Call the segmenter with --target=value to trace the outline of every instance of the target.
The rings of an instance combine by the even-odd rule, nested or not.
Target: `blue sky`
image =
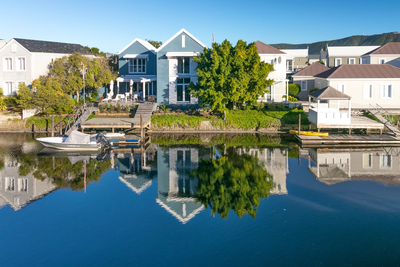
[[[208,47],[212,41],[212,33],[215,33],[216,42],[222,42],[225,38],[234,43],[240,38],[249,42],[258,40],[268,43],[308,43],[325,40],[332,40],[350,36],[364,34],[369,35],[387,32],[400,31],[400,21],[399,16],[400,0],[378,1],[327,0],[323,1],[309,0],[298,1],[288,0],[240,1],[236,0],[226,1],[210,0],[196,1],[162,1],[158,0],[148,1],[127,1],[123,0],[107,1],[87,1],[83,0],[57,1],[40,0],[34,1],[23,0],[16,2],[2,0],[0,4],[3,11],[0,17],[0,39],[22,38],[73,43],[97,47],[102,51],[116,53],[136,38],[157,40],[164,42],[181,29],[185,28]]]

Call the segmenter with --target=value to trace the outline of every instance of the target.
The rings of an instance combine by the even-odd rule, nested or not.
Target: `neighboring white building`
[[[269,92],[259,99],[259,101],[268,102],[282,102],[287,100],[288,94],[288,81],[286,78],[286,53],[282,52],[282,51],[264,43],[256,40],[255,45],[257,48],[258,53],[262,61],[272,64],[274,68],[274,71],[270,73],[267,79],[273,79],[274,83],[269,87]]]
[[[2,46],[0,39],[0,58],[1,62],[0,67],[0,87],[2,87],[4,95],[10,95],[17,92],[19,84],[24,83],[30,87],[32,81],[47,73],[49,69],[49,66],[55,59],[64,57],[76,52],[86,55],[91,56],[93,55],[84,48],[84,47],[78,44],[73,44],[53,42],[33,40],[14,38],[4,45]]]
[[[359,109],[368,109],[377,104],[386,109],[399,109],[400,91],[400,68],[398,68],[388,64],[364,64],[360,65],[342,65],[338,67],[330,69],[314,76],[315,78],[315,83],[321,86],[321,88],[330,86],[351,97],[352,101],[352,108]],[[340,108],[346,108],[345,106]]]
[[[307,100],[308,96],[308,92],[312,89],[316,88],[321,89],[321,84],[315,83],[315,79],[314,76],[318,74],[329,70],[329,68],[325,66],[318,62],[316,62],[302,70],[292,75],[293,83],[295,84],[299,84],[300,86],[300,92],[296,95],[302,100]]]
[[[321,51],[321,57],[326,57],[326,66],[331,67],[335,67],[346,64],[362,64],[362,55],[363,55],[379,47],[380,46],[328,46],[326,51]]]
[[[281,51],[285,53],[286,53],[286,73],[288,74],[297,72],[303,69],[309,65],[309,59],[308,48],[306,49],[282,49]]]
[[[389,64],[398,67],[400,67],[400,42],[392,42],[384,45],[370,52],[363,55],[362,58],[363,64]]]

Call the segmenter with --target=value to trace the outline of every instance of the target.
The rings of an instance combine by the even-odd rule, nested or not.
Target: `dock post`
[[[32,133],[35,133],[35,123],[32,123]]]
[[[52,114],[51,117],[51,136],[54,137],[54,114]]]
[[[351,131],[352,131],[350,127],[349,129],[349,135],[351,135]]]
[[[63,129],[62,125],[63,127],[62,122],[62,113],[60,110],[60,123],[59,134],[61,137],[62,133],[62,127]]]
[[[142,143],[144,140],[143,127],[143,123],[142,114],[140,114],[140,131],[141,139]]]
[[[298,135],[300,135],[301,127],[301,114],[299,114],[298,129]]]

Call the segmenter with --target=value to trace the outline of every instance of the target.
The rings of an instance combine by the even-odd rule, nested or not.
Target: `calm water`
[[[239,144],[173,146],[149,144],[143,149],[118,149],[108,155],[43,152],[42,147],[28,136],[2,134],[0,138],[1,167],[0,176],[0,266],[395,266],[400,264],[400,174],[399,148],[351,149],[300,149],[288,147],[244,147]]]

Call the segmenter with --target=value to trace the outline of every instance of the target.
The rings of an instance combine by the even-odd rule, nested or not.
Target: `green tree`
[[[203,160],[199,163],[199,167],[191,172],[191,178],[198,178],[198,184],[196,200],[201,203],[207,208],[211,208],[212,215],[219,214],[221,218],[227,218],[230,210],[233,210],[240,218],[247,213],[254,218],[257,212],[257,208],[260,203],[260,198],[264,198],[268,197],[273,186],[272,177],[259,162],[257,158],[253,156],[245,154],[239,155],[232,147],[227,154],[217,159]]]
[[[163,44],[161,43],[163,42],[159,41],[152,40],[144,39],[151,44],[156,48],[158,48]]]
[[[19,84],[17,93],[15,96],[15,103],[18,108],[25,109],[30,109],[34,107],[33,97],[34,95],[31,89],[28,87],[23,83],[24,84]]]
[[[234,48],[229,41],[225,40],[220,44],[214,43],[210,49],[204,49],[201,54],[193,59],[198,64],[196,69],[198,77],[197,83],[190,83],[189,89],[193,95],[200,98],[202,105],[209,104],[212,110],[222,112],[226,110],[226,104],[231,103],[235,106],[236,102],[246,103],[248,105],[256,103],[258,98],[266,93],[268,88],[274,81],[267,78],[270,72],[274,70],[272,65],[261,61],[254,43],[248,44],[240,39]]]

